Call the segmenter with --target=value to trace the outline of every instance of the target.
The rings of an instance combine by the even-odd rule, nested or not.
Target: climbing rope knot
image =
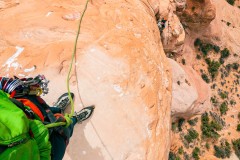
[[[73,123],[72,118],[71,120],[71,115],[70,114],[66,114],[64,117],[66,121],[65,127],[67,127]]]

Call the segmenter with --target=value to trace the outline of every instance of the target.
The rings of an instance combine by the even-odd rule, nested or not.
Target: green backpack
[[[43,125],[41,121],[28,119],[24,112],[19,108],[9,99],[9,95],[4,92],[0,89],[0,160],[50,160],[51,150],[51,145],[49,141],[49,136],[48,129]]]

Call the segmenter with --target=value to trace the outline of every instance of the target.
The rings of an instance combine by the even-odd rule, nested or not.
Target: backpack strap
[[[10,101],[12,102],[26,114],[28,118],[29,116],[30,119],[34,119],[34,112],[30,109],[25,108],[24,105],[24,104],[17,100],[13,98],[9,98]]]
[[[37,107],[34,103],[27,99],[23,98],[18,98],[17,100],[21,103],[31,108],[31,110],[42,120],[40,121],[44,121],[44,117],[42,113],[39,108],[40,107]]]

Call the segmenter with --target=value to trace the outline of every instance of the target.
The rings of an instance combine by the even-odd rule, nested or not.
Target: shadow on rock
[[[76,124],[74,130],[73,136],[71,137],[70,142],[67,148],[67,150],[65,154],[64,160],[78,160],[76,159],[91,160],[95,159],[98,160],[104,160],[104,158],[103,156],[100,148],[93,146],[91,146],[86,138],[84,131],[85,128],[88,123],[90,123],[90,121],[88,120],[80,124]]]

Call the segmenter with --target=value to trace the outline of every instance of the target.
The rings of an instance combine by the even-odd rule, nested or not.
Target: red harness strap
[[[34,103],[27,99],[23,99],[19,98],[17,100],[21,102],[26,106],[29,106],[35,114],[37,114],[38,117],[43,121],[44,121],[44,117],[40,110],[39,109]]]

